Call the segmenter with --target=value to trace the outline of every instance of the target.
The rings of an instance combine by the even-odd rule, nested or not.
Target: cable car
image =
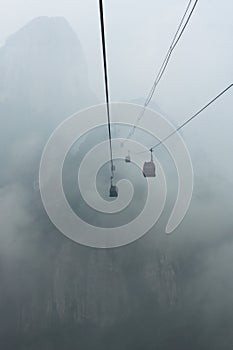
[[[155,169],[155,164],[153,160],[152,150],[150,150],[151,152],[151,160],[149,162],[145,162],[143,166],[143,176],[146,177],[154,177],[156,176]]]
[[[109,192],[109,196],[113,198],[119,197],[118,196],[118,191],[117,186],[115,186],[111,184],[111,186]]]
[[[131,161],[130,153],[128,150],[128,154],[125,158],[125,161],[126,163],[130,163]]]

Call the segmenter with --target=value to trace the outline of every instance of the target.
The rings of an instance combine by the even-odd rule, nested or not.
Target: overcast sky
[[[127,0],[104,0],[105,10],[111,96],[113,100],[132,99],[139,97],[146,97],[165,54],[188,2],[187,0],[147,0],[143,1]],[[160,85],[155,98],[166,112],[180,115],[180,120],[190,109],[190,100],[193,100],[193,108],[197,107],[232,81],[233,63],[232,39],[233,25],[232,17],[233,9],[233,2],[229,0],[218,1],[200,0],[187,29],[175,51],[166,74]],[[98,0],[45,0],[11,0],[5,1],[1,0],[0,23],[1,23],[0,44],[4,44],[5,39],[33,18],[41,15],[56,16],[64,16],[71,24],[78,35],[83,47],[88,62],[90,83],[98,97],[103,99],[102,84],[101,58],[99,29]]]

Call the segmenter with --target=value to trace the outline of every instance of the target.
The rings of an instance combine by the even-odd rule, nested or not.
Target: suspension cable
[[[105,91],[106,106],[107,110],[108,130],[109,145],[110,151],[111,171],[111,182],[114,176],[114,169],[115,169],[113,160],[112,141],[111,124],[110,115],[109,96],[108,75],[107,57],[106,50],[105,29],[104,20],[103,1],[99,0],[99,11],[100,15],[101,33],[102,45],[103,57],[104,71]]]
[[[233,84],[230,84],[229,86],[222,91],[215,97],[203,107],[197,112],[192,116],[184,122],[176,129],[162,140],[160,141],[155,145],[148,150],[151,152],[160,145],[162,144],[177,132],[180,130],[195,118],[208,107],[224,94],[231,88],[232,88]]]
[[[196,6],[197,6],[198,0],[195,0],[195,2],[185,22],[185,19],[187,14],[191,6],[192,0],[190,0],[185,10],[184,14],[182,18],[168,50],[157,75],[151,89],[143,106],[143,110],[142,111],[138,117],[135,124],[133,125],[126,138],[122,143],[123,145],[126,140],[127,140],[132,137],[137,126],[144,115],[146,108],[149,104],[161,79],[164,74],[172,54],[174,50],[182,36],[189,22],[194,11]],[[184,26],[182,28],[182,26],[184,22]]]

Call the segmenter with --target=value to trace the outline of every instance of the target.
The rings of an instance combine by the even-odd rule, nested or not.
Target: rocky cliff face
[[[0,111],[6,118],[11,119],[11,126],[21,126],[26,123],[30,128],[35,127],[49,125],[53,126],[66,117],[80,109],[96,103],[96,99],[90,88],[86,63],[83,51],[77,36],[64,18],[60,17],[51,18],[45,17],[39,17],[29,23],[15,34],[8,38],[5,45],[0,50]]]
[[[152,237],[120,249],[105,251],[85,248],[69,241],[55,230],[43,210],[39,195],[35,195],[32,186],[41,150],[39,140],[34,148],[34,142],[27,143],[39,128],[42,136],[50,132],[51,126],[80,108],[96,102],[89,86],[86,64],[78,38],[64,18],[50,18],[42,17],[34,20],[8,39],[5,46],[0,50],[0,109],[2,120],[7,120],[4,126],[7,132],[0,142],[6,153],[2,152],[1,162],[4,169],[4,181],[5,187],[1,189],[1,215],[2,224],[0,256],[0,318],[2,343],[7,348],[12,334],[22,337],[34,334],[37,343],[33,340],[30,350],[42,347],[50,349],[55,348],[40,339],[40,335],[50,331],[65,335],[68,329],[75,329],[82,339],[82,326],[108,329],[133,322],[150,307],[154,311],[159,323],[159,311],[162,307],[171,309],[176,306],[179,295],[177,291],[176,280],[177,270],[167,249]]]
[[[0,67],[1,81],[0,90],[1,102],[28,102],[32,107],[41,111],[50,107],[55,107],[57,103],[66,103],[64,109],[73,99],[77,101],[75,107],[88,105],[91,101],[89,97],[93,97],[90,91],[86,64],[84,55],[78,38],[64,18],[53,18],[41,17],[32,21],[7,40],[5,45],[0,52]]]

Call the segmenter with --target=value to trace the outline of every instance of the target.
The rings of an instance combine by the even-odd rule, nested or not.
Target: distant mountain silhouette
[[[89,86],[87,66],[78,37],[64,18],[39,17],[33,20],[8,39],[4,47],[0,48],[0,113],[4,131],[0,140],[0,151],[2,203],[2,218],[6,224],[2,223],[0,246],[0,311],[0,343],[4,349],[91,349],[96,348],[107,349],[121,349],[120,340],[124,338],[124,332],[133,329],[131,323],[137,329],[141,329],[141,318],[147,319],[148,309],[152,320],[150,332],[154,333],[153,323],[160,324],[161,308],[169,309],[169,319],[175,319],[175,309],[179,295],[176,286],[176,271],[169,251],[163,249],[166,245],[166,239],[156,235],[150,235],[122,249],[112,250],[99,250],[83,247],[70,241],[60,234],[50,222],[42,206],[40,195],[32,189],[44,141],[58,124],[69,115],[84,107],[95,104],[97,101]],[[116,343],[116,347],[109,347],[105,332],[110,335],[109,344]],[[113,331],[118,337],[112,341],[111,335]],[[102,337],[105,337],[105,346],[102,346]]]
[[[16,33],[10,36],[0,51],[0,107],[2,111],[16,118],[16,113],[21,121],[26,121],[32,124],[32,120],[38,120],[49,123],[52,119],[57,122],[80,109],[98,102],[97,101],[89,86],[87,67],[83,51],[81,45],[77,36],[67,21],[61,17],[40,17],[31,21]]]

